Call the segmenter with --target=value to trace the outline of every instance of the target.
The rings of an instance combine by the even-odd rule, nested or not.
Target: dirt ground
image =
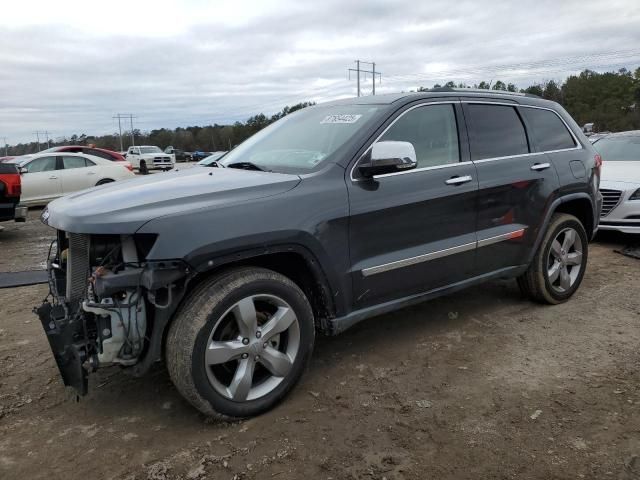
[[[104,369],[91,377],[89,395],[78,402],[63,388],[41,326],[30,310],[47,293],[44,286],[0,290],[0,479],[270,479],[524,479],[640,479],[640,261],[614,253],[622,238],[609,236],[592,245],[588,271],[581,289],[570,302],[557,306],[541,306],[522,299],[514,282],[499,281],[371,320],[335,338],[319,338],[311,367],[299,385],[281,405],[261,417],[233,424],[209,422],[178,396],[161,364],[143,379],[131,379],[117,369]],[[0,271],[34,269],[42,261],[50,233],[34,221],[22,226],[9,225],[0,235]]]

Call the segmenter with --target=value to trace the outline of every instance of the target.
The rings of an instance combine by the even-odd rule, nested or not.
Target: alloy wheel
[[[581,238],[577,231],[572,228],[565,228],[558,233],[552,242],[547,261],[547,276],[552,289],[559,293],[565,293],[573,286],[578,278],[582,267],[583,247]]]
[[[209,336],[204,360],[209,382],[216,391],[228,399],[239,402],[254,400],[266,395],[275,389],[292,369],[300,344],[300,330],[297,317],[292,307],[285,301],[277,296],[264,294],[246,297],[237,302],[226,311],[215,324]]]

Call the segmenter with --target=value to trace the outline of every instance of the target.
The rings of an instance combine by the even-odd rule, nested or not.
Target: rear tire
[[[310,360],[315,338],[314,316],[309,301],[297,285],[281,274],[262,268],[245,267],[227,271],[203,281],[188,297],[178,311],[169,329],[166,341],[166,363],[172,381],[181,394],[195,407],[206,415],[225,420],[256,416],[272,408],[288,393],[299,380]]]
[[[540,303],[557,304],[567,301],[579,288],[585,273],[588,257],[588,238],[584,226],[576,217],[568,214],[554,214],[548,227],[542,242],[527,271],[516,280],[523,294]]]

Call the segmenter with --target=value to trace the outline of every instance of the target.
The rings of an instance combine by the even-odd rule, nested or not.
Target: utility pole
[[[138,118],[132,114],[124,114],[118,113],[117,115],[111,118],[118,119],[119,130],[120,142],[120,150],[122,151],[124,150],[123,143],[122,134],[121,119],[130,119],[131,137],[131,142],[132,146],[135,146],[135,141],[133,125],[133,118]]]
[[[36,135],[37,139],[37,144],[38,152],[40,152],[40,146],[39,133],[41,132],[37,131],[33,133]]]
[[[120,148],[120,152],[124,150],[123,145],[122,132],[121,123],[121,119],[120,115],[118,115],[112,118],[118,118],[119,134]]]
[[[133,126],[133,115],[130,115],[130,120],[131,132],[132,146],[135,146],[135,138]]]
[[[360,60],[356,60],[356,69],[352,68],[348,69],[349,75],[349,80],[351,72],[356,72],[357,76],[357,96],[360,97],[361,96],[360,77],[360,73],[368,73],[372,75],[372,94],[375,95],[376,74],[381,82],[382,73],[375,71],[376,62],[365,62]],[[361,70],[361,64],[372,65],[372,70]]]
[[[373,62],[372,65],[372,81],[373,79],[372,86],[372,95],[375,96],[375,74],[376,76],[375,67],[375,62]]]
[[[37,140],[38,150],[40,153],[40,134],[44,135],[46,139],[47,147],[48,149],[50,146],[50,141],[49,136],[50,132],[46,131],[37,131],[32,133],[36,135]]]

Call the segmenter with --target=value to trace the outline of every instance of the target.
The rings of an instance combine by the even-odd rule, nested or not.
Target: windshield
[[[593,144],[602,157],[604,161],[640,161],[640,136],[613,136],[600,139]]]
[[[228,152],[224,151],[221,151],[219,152],[215,152],[211,155],[198,162],[197,164],[201,166],[208,166],[212,164],[222,157]]]
[[[164,153],[159,147],[155,147],[154,146],[150,147],[140,147],[140,152],[143,154]]]
[[[219,163],[225,166],[232,166],[237,163],[250,163],[263,170],[285,173],[305,173],[315,168],[328,159],[373,117],[379,107],[370,105],[339,105],[341,106],[308,107],[283,118],[257,133],[228,153]]]

